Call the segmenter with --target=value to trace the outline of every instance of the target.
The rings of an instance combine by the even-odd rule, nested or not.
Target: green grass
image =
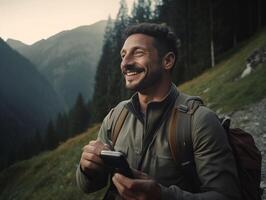
[[[0,199],[7,200],[11,199],[26,200],[37,200],[41,199],[45,200],[84,199],[101,199],[104,192],[103,190],[89,195],[85,194],[78,189],[75,180],[75,172],[81,155],[82,147],[96,137],[99,126],[98,124],[84,133],[62,144],[56,149],[52,151],[43,153],[29,160],[19,162],[0,173]],[[234,51],[226,58],[213,68],[207,71],[197,78],[190,81],[180,86],[180,89],[190,94],[202,96],[207,105],[216,110],[220,110],[223,112],[231,112],[242,108],[260,100],[266,96],[266,63],[262,64],[256,68],[255,72],[242,79],[238,79],[245,67],[245,59],[257,48],[266,45],[266,29],[264,31],[250,39],[246,44],[242,44],[238,51]]]
[[[53,151],[43,153],[31,159],[20,162],[8,168],[0,173],[0,199],[7,200],[11,199],[28,200],[37,199],[35,200],[44,199],[50,200],[79,199],[100,199],[104,192],[102,191],[88,195],[87,195],[80,191],[76,185],[75,178],[75,172],[79,161],[83,146],[91,140],[96,138],[97,132],[99,128],[99,124],[86,132],[66,142]]]
[[[197,95],[202,97],[207,105],[216,111],[219,110],[220,112],[227,113],[241,109],[250,104],[258,101],[265,97],[266,97],[266,63],[261,64],[257,66],[256,70],[248,76],[240,80],[240,76],[245,68],[245,60],[255,49],[266,45],[266,29],[249,40],[238,52],[234,52],[229,58],[222,61],[217,65],[213,68],[207,71],[195,79],[194,79],[179,86],[180,90],[192,95]]]

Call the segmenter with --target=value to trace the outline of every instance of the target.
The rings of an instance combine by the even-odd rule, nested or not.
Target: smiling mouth
[[[138,71],[126,71],[124,74],[128,76],[133,76],[138,74],[142,72],[143,72],[143,70],[141,71],[136,72]]]
[[[144,69],[136,67],[129,67],[123,71],[123,74],[127,76],[134,76],[139,74],[145,71]]]

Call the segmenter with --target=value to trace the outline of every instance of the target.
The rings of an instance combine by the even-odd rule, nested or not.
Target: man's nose
[[[133,58],[132,60],[131,56],[127,55],[123,57],[121,63],[121,68],[122,70],[125,66],[129,65],[132,65],[133,63]]]

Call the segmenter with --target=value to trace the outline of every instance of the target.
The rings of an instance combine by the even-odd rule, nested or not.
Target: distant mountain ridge
[[[78,94],[81,92],[86,101],[92,97],[94,86],[94,78],[98,61],[101,53],[104,32],[106,24],[106,21],[100,21],[94,24],[86,26],[81,26],[71,30],[63,31],[45,40],[41,40],[31,45],[26,45],[16,40],[8,39],[7,42],[11,47],[15,49],[35,64],[38,69],[50,82],[56,91],[64,100],[70,108],[74,103]]]
[[[6,42],[8,45],[15,49],[27,48],[28,45],[18,40],[12,39],[8,39]]]

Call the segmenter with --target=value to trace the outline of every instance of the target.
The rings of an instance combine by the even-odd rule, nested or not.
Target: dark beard
[[[138,84],[133,87],[128,87],[125,83],[126,88],[134,92],[138,92],[143,91],[152,87],[156,85],[162,78],[163,69],[158,69],[155,71],[151,73],[153,74],[148,74],[148,75],[146,74],[144,78],[138,83],[140,84]]]

